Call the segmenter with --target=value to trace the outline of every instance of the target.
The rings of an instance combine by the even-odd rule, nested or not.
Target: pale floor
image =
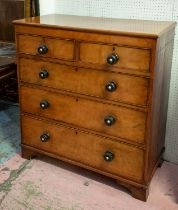
[[[117,185],[115,181],[111,179],[83,169],[62,162],[48,157],[40,156],[36,159],[30,160],[24,160],[17,154],[19,151],[19,141],[20,137],[19,133],[18,114],[18,107],[13,106],[5,110],[0,110],[0,195],[0,210],[178,210],[178,165],[166,162],[163,163],[162,167],[157,170],[151,183],[150,190],[150,194],[147,202],[142,202],[131,197],[127,190]]]

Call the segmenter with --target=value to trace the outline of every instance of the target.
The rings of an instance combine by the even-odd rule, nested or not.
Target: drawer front
[[[103,71],[103,72],[95,70],[78,68],[71,67],[52,63],[21,58],[19,63],[20,67],[20,80],[27,82],[51,87],[92,96],[100,97],[109,100],[118,101],[126,103],[138,105],[145,106],[147,105],[148,85],[149,84],[148,79],[120,74]],[[44,79],[39,77],[40,72],[43,76],[46,71],[48,76]],[[116,85],[113,87],[110,85],[114,84]],[[108,88],[114,88],[112,90]]]
[[[91,101],[84,99],[46,91],[41,89],[38,89],[22,86],[20,91],[21,97],[21,105],[22,111],[58,120],[75,125],[89,129],[95,130],[104,133],[118,137],[127,139],[141,143],[144,142],[146,115],[145,113],[131,109],[118,106],[115,106],[94,101]],[[46,107],[45,109],[40,107],[40,103]],[[111,122],[112,125],[105,124]],[[109,119],[110,122],[108,122],[108,117]],[[113,117],[112,119],[109,117]]]
[[[122,176],[138,181],[142,180],[143,172],[143,165],[144,155],[143,151],[137,148],[109,140],[106,141],[104,138],[72,129],[68,128],[62,126],[54,125],[45,121],[36,120],[22,115],[22,143],[39,149],[72,160],[86,165],[115,175]],[[109,156],[105,153],[109,151],[113,154],[108,161],[104,160]],[[41,137],[44,141],[44,134],[48,134],[49,138],[45,142],[41,141]]]
[[[124,68],[132,70],[139,70],[141,71],[148,72],[150,67],[150,50],[133,48],[129,47],[117,46],[108,45],[100,44],[85,43],[81,43],[80,46],[80,61],[87,63],[97,64],[102,65],[104,65],[108,67],[115,67]],[[117,54],[118,58],[118,60],[115,64],[111,65],[107,63],[107,58],[111,56],[111,54]]]
[[[19,52],[22,53],[34,55],[38,55],[48,57],[61,59],[72,60],[74,59],[74,41],[70,40],[56,39],[49,38],[45,38],[40,36],[33,36],[23,35],[19,35],[18,38],[18,42]],[[39,54],[38,49],[40,45],[44,45],[47,46],[48,50],[45,54]]]

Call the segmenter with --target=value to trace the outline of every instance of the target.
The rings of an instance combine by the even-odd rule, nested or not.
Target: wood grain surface
[[[18,55],[18,70],[21,113],[32,117],[22,117],[22,156],[26,158],[37,152],[61,159],[114,178],[131,191],[133,197],[145,201],[149,193],[149,184],[154,173],[161,160],[163,153],[167,110],[172,53],[175,23],[167,21],[126,20],[84,17],[61,15],[48,15],[43,17],[29,18],[14,22],[16,31]],[[103,160],[103,151],[110,151],[116,155],[110,165]],[[38,44],[48,44],[49,52],[44,56],[37,54]],[[107,57],[114,52],[119,56],[118,62],[112,66],[107,63]],[[51,133],[50,141],[45,143],[40,142],[39,135],[46,131]],[[105,87],[108,81],[113,81],[118,85],[114,92],[108,92]],[[104,119],[109,116],[115,117],[115,123],[111,126],[106,125]],[[38,78],[41,70],[48,70],[48,77],[44,79]],[[45,109],[41,108],[39,103],[46,99],[50,105]]]
[[[21,100],[21,108],[23,112],[28,112],[33,114],[38,115],[57,120],[82,127],[94,130],[111,135],[120,137],[121,138],[125,138],[135,142],[144,143],[145,130],[146,122],[146,113],[122,107],[105,104],[94,101],[88,100],[82,98],[65,95],[49,91],[29,87],[21,86],[20,90]],[[112,115],[116,118],[116,122],[111,126],[107,126],[104,122],[105,117]],[[40,102],[44,100],[48,101],[49,105],[48,109],[42,109],[40,106]]]
[[[19,70],[20,80],[30,83],[59,89],[97,97],[102,98],[113,101],[119,101],[125,103],[143,106],[147,106],[147,98],[149,82],[149,79],[140,77],[135,77],[127,75],[122,74],[118,74],[108,71],[100,71],[92,69],[79,68],[71,66],[62,65],[54,63],[22,58],[19,61],[20,72]],[[107,92],[105,85],[110,81],[114,81],[117,86],[116,90],[112,92]],[[39,78],[39,73],[45,69],[48,73],[48,77],[44,79]]]
[[[82,132],[60,126],[54,125],[45,121],[40,121],[23,115],[22,120],[22,143],[60,156],[82,163],[97,169],[125,177],[128,177],[133,180],[141,181],[143,177],[143,169],[144,155],[143,151],[137,148],[125,145],[118,142],[114,142],[108,139],[107,140],[99,136],[95,136],[90,134],[86,134]],[[115,155],[114,159],[110,163],[104,160],[103,156],[106,151],[111,151]],[[48,142],[42,142],[39,137],[45,132],[49,132],[50,138]]]
[[[28,24],[38,26],[57,28],[77,30],[86,31],[101,31],[102,33],[115,34],[121,34],[126,35],[146,37],[155,38],[160,36],[175,27],[176,23],[175,22],[167,21],[155,21],[141,20],[123,19],[105,18],[77,16],[71,15],[64,15],[54,14],[50,15],[49,15],[32,18],[28,18],[21,20],[15,21],[15,24],[21,24],[26,25]]]

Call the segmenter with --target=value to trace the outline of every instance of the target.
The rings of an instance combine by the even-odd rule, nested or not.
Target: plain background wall
[[[40,11],[41,15],[43,15],[55,13],[55,0],[49,0],[51,1],[47,0],[40,0]]]
[[[57,13],[62,14],[82,15],[87,16],[109,17],[118,18],[137,19],[160,20],[171,20],[178,21],[178,0],[74,0],[52,0],[54,1],[41,0],[41,14]],[[173,63],[172,67],[171,82],[169,99],[168,116],[166,134],[166,144],[165,159],[174,163],[178,163],[178,28],[177,26],[176,31],[174,50]]]

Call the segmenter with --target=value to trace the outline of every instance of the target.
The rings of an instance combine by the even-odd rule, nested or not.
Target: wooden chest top
[[[134,197],[143,200],[147,200],[149,184],[153,174],[161,159],[164,149],[164,141],[166,121],[166,114],[168,101],[170,74],[175,22],[163,21],[130,20],[62,15],[47,15],[14,21],[16,33],[18,72],[21,118],[22,142],[22,156],[27,157],[36,152],[49,155],[117,179],[121,183],[130,189]]]
[[[109,34],[131,35],[132,36],[147,37],[154,38],[158,37],[175,27],[176,23],[171,21],[159,21],[141,20],[121,19],[105,18],[81,16],[68,15],[52,14],[53,15],[48,15],[37,17],[27,18],[22,20],[18,20],[14,21],[15,24],[19,24],[36,26],[54,28],[58,28],[68,30],[80,31],[97,32]]]

